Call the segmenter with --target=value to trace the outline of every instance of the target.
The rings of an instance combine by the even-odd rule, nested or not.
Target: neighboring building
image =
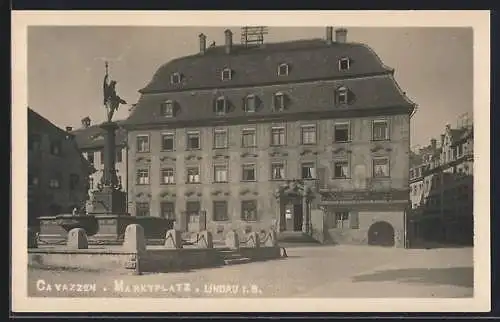
[[[85,201],[88,184],[87,178],[91,168],[81,154],[72,135],[68,131],[62,130],[28,107],[28,226],[38,227],[37,217],[54,215],[64,212],[71,213],[75,207],[81,207]]]
[[[421,150],[420,160],[423,161],[410,169],[410,187],[417,187],[422,184],[423,188],[419,197],[417,188],[410,188],[417,191],[415,195],[411,195],[414,208],[411,216],[414,223],[412,227],[412,234],[415,238],[446,242],[472,244],[473,234],[473,125],[467,124],[454,129],[447,125],[444,132],[441,136],[441,143],[439,148],[436,147],[436,139],[432,140],[430,146]],[[422,169],[418,173],[417,169]]]
[[[104,130],[100,129],[100,124],[95,125],[91,125],[91,121],[89,117],[85,117],[82,121],[82,127],[72,131],[76,141],[86,160],[97,170],[89,176],[89,200],[87,204],[87,208],[90,212],[92,193],[93,191],[97,190],[103,174],[104,164],[103,152],[104,148]],[[128,158],[127,135],[124,129],[120,127],[116,133],[116,148],[115,165],[117,172],[118,181],[121,185],[123,190],[127,192],[128,182],[127,178],[128,166]],[[120,125],[121,121],[117,121],[117,124]]]
[[[231,31],[226,30],[226,45],[206,49],[206,37],[200,34],[200,53],[173,60],[160,67],[148,85],[140,91],[141,96],[135,108],[123,125],[128,130],[129,154],[129,196],[130,212],[137,216],[150,215],[174,218],[181,223],[188,222],[181,230],[196,230],[199,214],[204,211],[207,216],[207,226],[217,237],[229,229],[261,231],[279,223],[280,230],[321,232],[328,241],[345,243],[404,245],[405,213],[409,204],[408,191],[409,155],[409,122],[415,106],[398,87],[393,76],[394,70],[384,65],[376,54],[366,45],[346,42],[347,30],[337,29],[333,40],[333,28],[327,27],[326,39],[302,40],[253,46],[233,43]],[[315,190],[315,199],[307,202],[292,193],[278,199],[272,194],[289,179],[300,179]]]

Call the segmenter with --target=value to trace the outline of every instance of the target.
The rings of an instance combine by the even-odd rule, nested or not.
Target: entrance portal
[[[394,246],[395,242],[394,240],[395,234],[394,229],[391,224],[384,221],[380,221],[382,222],[377,222],[371,225],[368,231],[368,245],[389,246]]]
[[[302,231],[303,217],[303,212],[302,203],[298,204],[294,204],[293,209],[293,230],[296,231]]]

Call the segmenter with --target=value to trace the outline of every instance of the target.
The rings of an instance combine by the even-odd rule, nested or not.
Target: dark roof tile
[[[214,100],[223,94],[230,103],[230,110],[222,119],[229,120],[242,117],[275,116],[300,113],[323,112],[337,109],[364,110],[372,108],[399,107],[410,107],[415,105],[408,100],[398,87],[392,75],[381,75],[377,76],[333,81],[321,81],[314,85],[287,84],[287,85],[250,88],[242,93],[241,89],[236,90],[228,89],[205,91],[195,91],[155,94],[143,94],[128,119],[124,121],[123,125],[170,124],[187,121],[218,119],[214,111]],[[335,90],[341,86],[346,86],[354,96],[354,100],[349,105],[335,106]],[[174,118],[168,118],[160,116],[160,105],[167,100],[175,101],[178,109]],[[284,93],[287,98],[286,110],[281,112],[273,111],[272,106],[273,95],[278,91]],[[243,108],[243,100],[246,94],[254,94],[258,99],[257,111],[251,114],[245,112]]]
[[[334,43],[329,45],[322,39],[311,39],[277,43],[269,43],[257,48],[246,48],[240,45],[234,44],[231,54],[226,54],[223,46],[208,48],[205,54],[198,54],[182,57],[168,62],[159,68],[148,85],[139,92],[144,93],[161,92],[209,88],[220,88],[234,86],[247,86],[269,84],[283,82],[297,82],[318,79],[350,77],[369,74],[389,73],[391,69],[383,64],[380,59],[371,48],[363,44],[349,43]],[[338,66],[339,58],[348,57],[351,61],[350,69],[346,71],[339,71]],[[289,64],[289,76],[277,76],[278,66],[283,63]],[[229,81],[222,81],[220,72],[227,67],[233,71],[233,78]],[[182,82],[178,84],[171,84],[171,77],[172,73],[180,73],[182,77]]]

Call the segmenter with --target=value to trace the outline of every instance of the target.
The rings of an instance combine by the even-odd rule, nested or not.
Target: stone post
[[[168,248],[175,249],[180,249],[183,247],[182,244],[181,232],[177,230],[173,229],[170,230],[166,232],[164,247]]]
[[[206,223],[207,218],[206,211],[200,211],[199,220],[199,231],[202,232],[207,230],[207,221]]]
[[[88,249],[88,242],[87,235],[84,229],[80,228],[74,228],[69,231],[67,238],[67,247],[70,249]]]
[[[113,186],[117,184],[117,178],[115,168],[116,146],[116,141],[115,143],[116,134],[115,132],[118,127],[116,123],[112,122],[106,122],[100,126],[105,132],[104,137],[105,139],[103,156],[104,156],[103,184],[106,186],[113,185]]]
[[[225,243],[226,241],[226,246],[231,249],[238,249],[239,247],[239,240],[238,235],[235,230],[231,230],[226,234]]]
[[[137,224],[131,224],[126,227],[123,245],[124,250],[131,251],[144,252],[146,249],[146,244],[143,227]]]
[[[213,237],[211,232],[204,230],[206,231],[199,232],[197,236],[197,242],[198,248],[213,248]]]
[[[254,232],[252,232],[248,234],[247,248],[248,247],[259,248],[260,246],[260,239],[258,233]]]

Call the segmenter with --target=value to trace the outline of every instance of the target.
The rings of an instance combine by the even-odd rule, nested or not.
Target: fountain
[[[114,244],[123,242],[124,233],[127,226],[131,224],[138,224],[143,227],[146,239],[153,240],[160,240],[164,238],[166,231],[173,228],[174,221],[163,218],[151,216],[138,217],[132,216],[126,211],[126,193],[119,182],[116,174],[115,163],[116,132],[118,125],[112,121],[113,114],[121,104],[128,104],[118,96],[115,89],[116,81],[108,82],[108,65],[106,61],[106,71],[103,84],[104,102],[107,114],[107,121],[100,126],[104,132],[104,164],[103,175],[97,191],[93,192],[92,205],[93,211],[88,213],[83,210],[76,210],[71,214],[61,214],[54,216],[40,217],[40,238],[65,240],[68,232],[74,228],[83,228],[89,237],[89,243],[108,244]]]

